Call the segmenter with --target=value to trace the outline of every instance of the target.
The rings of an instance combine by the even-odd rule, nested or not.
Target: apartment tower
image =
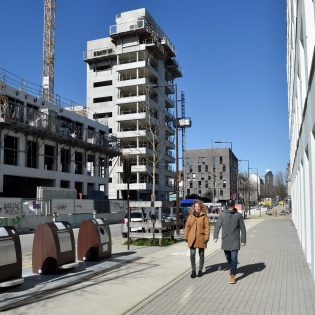
[[[174,80],[183,75],[175,59],[176,54],[174,46],[145,8],[121,13],[116,16],[116,24],[109,27],[109,37],[87,42],[87,49],[84,59],[87,64],[87,105],[88,111],[93,113],[94,118],[104,118],[108,120],[109,132],[116,135],[123,149],[123,155],[131,159],[130,199],[150,200],[153,187],[153,178],[155,177],[156,199],[165,200],[174,190],[171,179],[175,177],[172,166],[175,161],[173,151],[175,149],[174,140],[175,133],[174,129],[176,98],[177,89]],[[126,198],[127,185],[123,178],[123,171],[122,158],[117,157],[110,161],[110,170],[109,199],[115,199]]]

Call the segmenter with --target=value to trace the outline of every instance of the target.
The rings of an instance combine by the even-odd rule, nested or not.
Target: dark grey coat
[[[244,222],[242,215],[238,213],[236,209],[232,210],[233,211],[227,210],[223,210],[219,216],[215,225],[214,234],[214,239],[218,239],[218,235],[222,226],[222,244],[221,248],[224,250],[240,250],[240,243],[246,243],[246,230]],[[241,232],[241,237],[239,236]]]

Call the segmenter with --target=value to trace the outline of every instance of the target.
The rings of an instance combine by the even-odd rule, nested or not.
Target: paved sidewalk
[[[56,314],[143,314],[183,314],[187,313],[206,314],[315,314],[315,288],[299,244],[294,227],[289,219],[246,219],[248,234],[248,245],[241,250],[239,257],[239,272],[237,285],[229,285],[224,257],[219,245],[211,241],[206,252],[205,274],[202,278],[190,279],[190,270],[189,253],[186,243],[182,242],[166,248],[154,247],[133,249],[128,253],[125,246],[115,247],[115,255],[110,260],[95,264],[83,264],[73,272],[51,277],[30,275],[25,280],[24,287],[0,294],[0,305],[10,307],[20,305],[14,309],[8,310],[6,314],[36,315],[45,312],[45,315]]]
[[[315,289],[311,274],[304,258],[300,244],[297,237],[295,229],[291,221],[286,219],[267,219],[249,231],[248,244],[239,254],[239,260],[237,280],[237,284],[233,285],[228,283],[228,276],[227,265],[224,261],[224,256],[222,252],[216,254],[206,260],[206,273],[202,278],[190,279],[188,274],[180,280],[154,295],[148,300],[131,310],[128,314],[244,314],[253,314],[257,315],[274,314],[296,315],[309,314],[315,314]]]

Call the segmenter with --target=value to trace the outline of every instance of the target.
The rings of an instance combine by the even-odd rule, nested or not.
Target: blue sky
[[[85,105],[86,93],[86,68],[83,57],[87,41],[108,36],[109,25],[115,24],[115,15],[120,12],[145,7],[159,24],[176,47],[178,60],[183,70],[184,76],[178,80],[179,91],[184,90],[186,97],[186,115],[192,118],[192,128],[187,131],[186,145],[188,149],[212,147],[212,141],[226,141],[233,142],[233,150],[238,159],[250,159],[250,167],[259,168],[259,175],[264,175],[266,169],[271,169],[275,173],[285,170],[289,157],[286,69],[286,1],[265,0],[261,1],[245,0],[231,1],[198,0],[192,1],[158,0],[118,0],[114,1],[96,0],[57,0],[56,31],[55,93]],[[1,2],[1,19],[0,66],[35,83],[41,84],[43,17],[43,1],[10,0]],[[247,163],[240,163],[241,170],[245,170]],[[227,145],[214,144],[214,147],[223,147]]]

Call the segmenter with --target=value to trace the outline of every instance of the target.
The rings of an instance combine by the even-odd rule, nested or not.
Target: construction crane
[[[42,89],[42,94],[45,100],[49,100],[50,101],[54,99],[54,70],[55,48],[55,30],[56,26],[55,22],[56,16],[56,0],[44,0],[44,23],[43,46],[43,56]]]

